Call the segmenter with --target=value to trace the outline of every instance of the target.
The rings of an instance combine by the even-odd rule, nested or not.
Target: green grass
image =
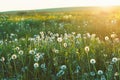
[[[110,11],[105,11],[104,9],[92,8],[72,8],[67,8],[63,9],[63,12],[56,12],[56,9],[51,12],[38,12],[29,12],[1,13],[0,16],[0,79],[3,80],[59,80],[120,80],[120,42],[119,38],[120,34],[120,26],[119,28],[120,20],[120,15],[119,7],[114,8]]]

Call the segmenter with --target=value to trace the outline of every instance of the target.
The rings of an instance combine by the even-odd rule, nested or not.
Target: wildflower
[[[90,72],[91,77],[92,76],[95,76],[95,72],[91,71],[93,72]]]
[[[112,62],[115,63],[119,60],[115,57],[113,59],[112,57]]]
[[[23,51],[21,49],[18,53],[21,55],[23,55]]]
[[[5,61],[5,58],[3,57],[1,57],[0,61],[3,62]]]
[[[55,53],[59,53],[59,50],[58,50],[54,48],[53,51]]]
[[[44,62],[42,65],[41,63],[41,68],[44,69],[46,68],[46,64]]]
[[[36,62],[40,61],[39,60],[39,57],[35,57],[34,60]]]
[[[60,76],[64,75],[65,72],[62,70],[60,70],[56,75],[58,77],[62,77]]]
[[[115,38],[117,36],[114,32],[112,35],[111,33],[111,38]]]
[[[87,46],[84,48],[86,53],[88,53],[90,49],[89,50],[89,46]]]
[[[40,32],[40,35],[44,35],[44,32]]]
[[[109,39],[109,37],[107,36],[105,36],[105,40],[108,41]]]
[[[15,50],[20,50],[20,48],[18,47],[16,47]]]
[[[13,54],[11,58],[14,59],[18,58],[17,57],[17,55]]]
[[[62,38],[60,37],[58,37],[57,40],[58,42],[62,42]]]
[[[91,64],[95,64],[96,62],[96,60],[95,59],[91,59],[90,62]]]
[[[29,53],[30,54],[35,54],[35,51],[34,50],[30,50]]]
[[[65,43],[62,45],[66,48],[67,47],[67,43]]]
[[[103,73],[103,71],[102,70],[98,70],[97,74],[98,72],[98,75],[102,75]]]
[[[61,70],[65,70],[67,68],[66,65],[62,65],[60,68]]]
[[[39,66],[39,64],[38,63],[34,63],[34,68],[38,68]]]

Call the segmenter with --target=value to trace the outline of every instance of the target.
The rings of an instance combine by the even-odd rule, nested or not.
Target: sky
[[[28,10],[43,9],[52,8],[67,7],[74,7],[89,6],[103,6],[101,7],[105,6],[109,6],[120,5],[120,0],[0,0],[0,12],[7,11],[22,10]]]

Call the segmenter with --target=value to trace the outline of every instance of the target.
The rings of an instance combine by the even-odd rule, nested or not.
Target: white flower
[[[58,77],[62,76],[62,74],[63,76],[65,72],[62,70],[61,70],[55,75]]]
[[[98,75],[102,75],[103,73],[103,71],[102,70],[98,70],[97,74],[98,72]]]
[[[115,57],[113,59],[112,57],[112,62],[115,63],[119,60]]]
[[[15,55],[14,53],[11,57],[11,59],[16,59],[17,57],[16,53]]]
[[[59,50],[55,49],[52,50],[54,51],[52,52],[59,53]]]
[[[18,47],[16,47],[15,50],[20,50],[20,48]]]
[[[46,68],[46,64],[44,62],[42,65],[41,63],[41,68],[44,69]]]
[[[0,61],[4,62],[5,60],[5,58],[3,57],[1,57]]]
[[[105,40],[108,41],[109,39],[109,37],[107,36],[105,36]]]
[[[66,48],[67,47],[67,43],[65,43],[62,45]]]
[[[58,42],[62,42],[62,37],[58,37],[57,40]]]
[[[91,77],[92,76],[95,76],[95,72],[91,71],[93,72],[90,72]]]
[[[39,64],[38,63],[34,63],[34,68],[38,68],[39,66]]]
[[[23,51],[21,49],[18,53],[21,55],[23,55]]]
[[[96,62],[96,60],[95,59],[91,59],[90,62],[91,64],[95,64]]]
[[[114,32],[112,35],[111,33],[111,38],[115,38],[117,36]]]
[[[40,35],[44,35],[44,32],[40,32]]]
[[[30,54],[35,54],[35,51],[34,50],[30,50],[29,53]]]
[[[40,61],[39,60],[39,57],[35,57],[34,60],[36,62]]]
[[[88,53],[90,49],[89,50],[89,46],[87,46],[84,48],[86,53]]]
[[[62,70],[64,70],[68,67],[66,65],[62,65],[60,68]]]

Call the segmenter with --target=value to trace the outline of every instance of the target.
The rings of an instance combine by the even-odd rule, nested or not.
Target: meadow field
[[[120,80],[120,7],[102,8],[96,7],[86,8],[71,8],[57,9],[39,10],[29,11],[7,12],[1,12],[0,15],[0,80]]]

